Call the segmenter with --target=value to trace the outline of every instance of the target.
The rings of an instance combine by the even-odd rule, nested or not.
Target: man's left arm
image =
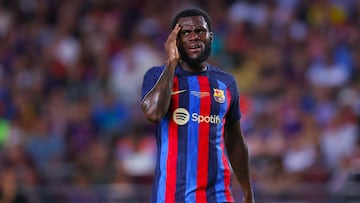
[[[247,145],[242,131],[241,126],[239,121],[233,122],[225,124],[225,144],[229,159],[234,172],[239,183],[243,191],[244,195],[243,203],[254,203],[254,197],[251,183],[250,178],[249,161],[249,157]]]

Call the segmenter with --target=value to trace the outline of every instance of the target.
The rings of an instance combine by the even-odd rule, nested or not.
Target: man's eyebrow
[[[201,28],[206,28],[206,26],[202,25],[198,25],[186,24],[182,24],[180,25],[182,29],[185,27],[190,28],[188,27],[192,28],[196,28],[194,29]]]
[[[189,24],[181,24],[181,26],[193,26],[195,25]]]

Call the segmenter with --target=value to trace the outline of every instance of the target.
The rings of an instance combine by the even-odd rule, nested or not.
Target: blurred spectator
[[[97,101],[92,108],[92,114],[95,126],[103,135],[102,136],[104,140],[107,139],[109,140],[115,134],[125,128],[128,124],[131,112],[127,109],[126,105],[121,103],[110,91],[105,91],[101,99],[95,100]],[[109,138],[105,138],[106,135]]]
[[[321,135],[321,139],[320,144],[327,166],[335,169],[340,166],[343,160],[352,153],[355,148],[358,134],[358,128],[356,125],[354,118],[351,114],[353,112],[348,111],[344,108],[340,108],[336,114],[331,120],[326,128]]]
[[[29,201],[26,196],[20,190],[18,183],[17,176],[14,169],[13,171],[12,168],[5,168],[0,175],[1,182],[0,189],[0,202],[9,203],[24,203],[29,202]]]
[[[117,97],[128,104],[132,104],[138,102],[140,99],[139,94],[141,87],[140,81],[148,68],[150,66],[163,63],[164,59],[160,52],[156,49],[152,38],[159,34],[159,23],[157,19],[150,18],[139,22],[132,34],[129,45],[113,56],[110,60],[110,85]]]
[[[292,138],[289,142],[286,152],[284,156],[284,167],[287,172],[292,173],[299,173],[304,172],[308,169],[315,163],[316,159],[316,146],[312,143],[307,140],[306,141],[306,137],[301,135],[297,135]]]
[[[46,176],[51,177],[56,176],[61,170],[62,163],[64,162],[65,147],[64,138],[53,134],[50,134],[49,127],[48,119],[45,117],[39,117],[30,132],[26,135],[28,140],[24,145],[26,152],[31,158],[35,162],[36,166],[40,171],[42,173],[50,173]]]
[[[331,50],[328,50],[324,57],[324,59],[318,62],[314,62],[309,68],[308,74],[308,78],[311,84],[315,86],[322,87],[330,88],[343,86],[349,80],[350,74],[349,70],[341,64],[337,64],[334,59],[334,57],[331,52]]]

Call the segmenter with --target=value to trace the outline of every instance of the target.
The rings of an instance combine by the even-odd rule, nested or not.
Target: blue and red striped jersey
[[[189,72],[185,71],[180,67],[176,67],[170,105],[168,112],[166,114],[156,126],[156,138],[158,147],[157,162],[151,202],[173,203],[178,202],[205,203],[211,203],[234,202],[231,192],[231,172],[229,162],[227,157],[223,139],[225,122],[238,122],[241,116],[239,105],[239,93],[236,82],[233,76],[215,67],[208,64],[207,70],[200,73]],[[144,77],[142,89],[142,99],[153,88],[165,67],[164,66],[150,68],[146,73]]]

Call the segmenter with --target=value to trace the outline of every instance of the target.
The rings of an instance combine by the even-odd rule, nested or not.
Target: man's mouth
[[[190,46],[189,45],[189,50],[192,51],[201,51],[202,46],[197,44],[195,44]]]
[[[201,48],[201,46],[196,44],[194,45],[192,45],[188,48],[193,49],[197,49]]]

